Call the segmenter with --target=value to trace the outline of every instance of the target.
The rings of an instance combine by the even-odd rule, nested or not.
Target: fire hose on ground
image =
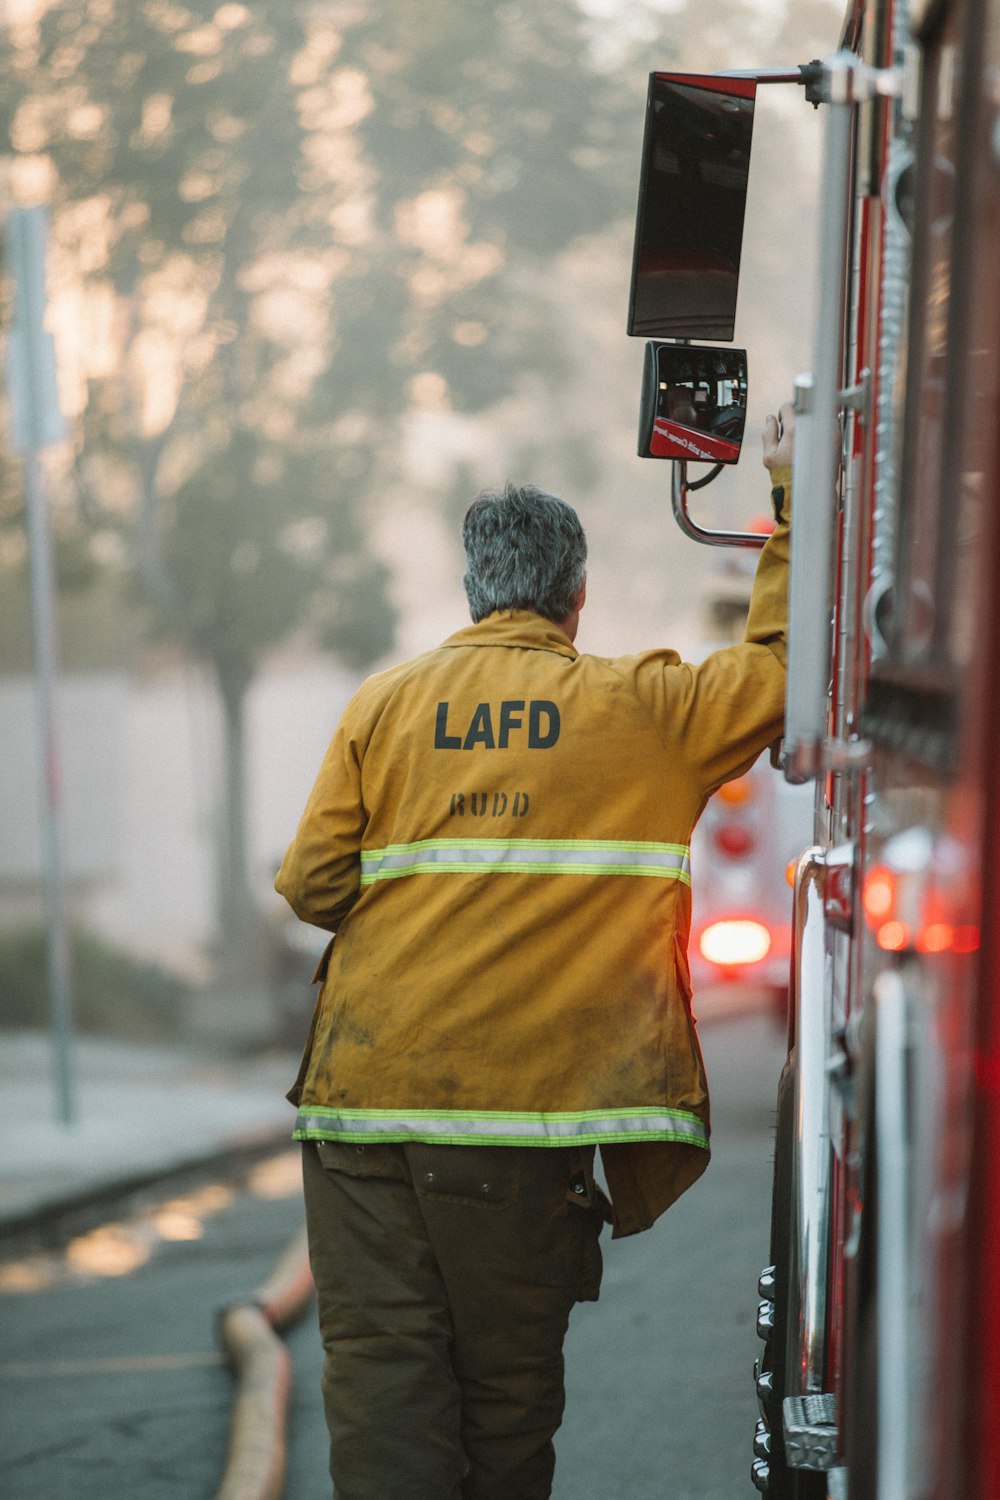
[[[218,1336],[236,1379],[236,1394],[232,1410],[226,1468],[215,1500],[281,1500],[286,1472],[288,1407],[292,1381],[291,1358],[280,1335],[296,1323],[308,1307],[314,1292],[304,1228],[281,1254],[268,1277],[247,1300],[221,1310],[218,1321]]]

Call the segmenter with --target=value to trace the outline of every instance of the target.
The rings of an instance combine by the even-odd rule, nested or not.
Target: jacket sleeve
[[[772,471],[771,497],[777,526],[762,550],[755,576],[743,643],[765,645],[785,668],[787,657],[788,574],[790,551],[790,525],[792,486],[792,470],[784,467]]]
[[[642,661],[637,672],[637,687],[653,712],[665,737],[677,745],[678,757],[705,798],[725,782],[745,772],[766,746],[781,735],[784,717],[788,580],[792,478],[789,467],[772,471],[772,499],[777,524],[759,556],[743,643],[718,650],[697,665],[680,662],[674,653],[652,653]]]
[[[294,837],[275,879],[275,889],[283,896],[300,919],[329,931],[334,931],[356,901],[360,891],[360,848],[368,819],[362,798],[361,761],[367,735],[358,733],[357,698],[349,706],[331,741]]]

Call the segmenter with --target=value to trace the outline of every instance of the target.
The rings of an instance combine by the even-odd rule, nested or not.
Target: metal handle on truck
[[[837,54],[825,64],[830,89],[824,148],[823,185],[819,216],[823,227],[819,271],[818,310],[813,373],[796,380],[795,481],[795,515],[792,533],[785,741],[785,775],[790,782],[801,783],[812,779],[822,770],[831,654],[831,588],[833,531],[836,513],[841,435],[838,416],[842,365],[844,288],[847,277],[851,199],[849,188],[853,130],[853,54]]]
[[[799,859],[795,874],[794,906],[792,1019],[796,1052],[794,1166],[795,1200],[793,1204],[796,1259],[798,1327],[789,1329],[788,1394],[803,1395],[823,1391],[829,1244],[831,1150],[829,1132],[830,1083],[827,1067],[830,1020],[830,998],[826,972],[824,889],[826,868],[826,852],[819,846],[808,849]]]

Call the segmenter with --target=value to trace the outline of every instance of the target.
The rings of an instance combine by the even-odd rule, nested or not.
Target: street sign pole
[[[37,451],[28,451],[24,458],[34,640],[39,756],[42,778],[42,834],[48,905],[48,970],[57,1117],[66,1126],[75,1122],[77,1115],[73,1017],[72,970],[64,890],[62,793],[56,705],[57,654],[56,600],[43,474]]]
[[[41,806],[43,853],[48,905],[48,965],[57,1117],[66,1126],[73,1124],[78,1116],[73,1027],[72,969],[64,889],[61,782],[56,705],[57,655],[56,595],[48,514],[40,450],[66,434],[56,397],[55,356],[51,336],[44,330],[46,213],[42,208],[12,210],[6,221],[7,264],[14,281],[14,317],[7,348],[8,394],[11,408],[12,448],[23,455],[31,585],[39,755],[42,778]]]

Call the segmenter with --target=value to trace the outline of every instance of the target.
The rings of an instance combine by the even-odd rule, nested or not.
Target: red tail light
[[[737,858],[745,857],[755,848],[756,841],[752,832],[747,826],[737,823],[723,823],[714,830],[713,839],[718,850],[730,857]]]
[[[709,962],[723,968],[741,968],[761,962],[771,950],[772,940],[768,927],[756,919],[740,918],[722,920],[712,923],[701,932],[699,939],[699,952]]]

